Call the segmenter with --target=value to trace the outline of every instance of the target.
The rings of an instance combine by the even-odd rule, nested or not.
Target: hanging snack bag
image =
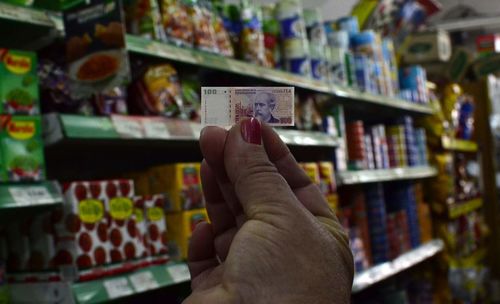
[[[165,34],[168,41],[179,46],[186,46],[190,47],[193,46],[194,40],[194,27],[188,11],[188,7],[183,0],[159,0],[160,4],[162,21]]]
[[[229,33],[222,18],[214,10],[212,20],[215,36],[217,49],[219,54],[228,57],[234,57],[235,53],[231,41]]]
[[[211,11],[208,7],[202,6],[195,0],[189,0],[188,13],[191,19],[193,25],[194,33],[194,43],[195,47],[201,50],[214,53],[218,51],[216,42],[215,33],[213,26],[213,16]]]
[[[40,113],[39,106],[39,93],[37,71],[37,58],[35,53],[30,52],[18,51],[0,48],[0,113],[19,115],[36,115]]]
[[[278,68],[281,63],[281,51],[279,43],[279,35],[280,27],[279,23],[276,19],[275,12],[275,6],[271,4],[267,4],[262,6],[263,18],[263,23],[264,41],[266,66],[271,67]]]
[[[125,46],[125,32],[121,2],[116,0],[94,0],[91,4],[77,7],[66,11],[64,15],[64,27],[66,31],[66,55],[68,74],[70,81],[70,92],[73,98],[83,98],[126,83],[129,79],[130,74],[128,53]]]
[[[177,72],[170,64],[162,64],[148,67],[141,80],[137,81],[131,88],[133,92],[130,99],[129,98],[131,109],[138,113],[136,114],[149,115],[160,115],[170,117],[176,117],[180,115],[182,111],[182,99],[181,88]]]
[[[161,18],[157,0],[126,0],[124,1],[126,16],[126,24],[128,33],[150,39],[157,40],[165,40],[165,34],[161,22]]]
[[[258,7],[245,4],[241,9],[242,30],[240,36],[240,47],[241,55],[243,60],[257,65],[263,65],[265,60],[264,49],[264,37],[262,29],[262,12]]]
[[[43,143],[41,135],[41,122],[39,117],[23,116],[2,116],[2,130],[0,134],[0,142],[2,158],[3,163],[1,177],[3,181],[15,182],[36,181],[41,181],[45,179],[45,169],[43,147]]]

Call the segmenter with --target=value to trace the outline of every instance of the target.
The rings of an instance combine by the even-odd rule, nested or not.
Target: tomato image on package
[[[167,242],[167,225],[165,221],[165,197],[161,195],[145,196],[144,203],[144,211],[146,227],[145,242],[150,258],[151,263],[155,264],[164,263],[169,260]]]
[[[38,79],[36,70],[37,64],[37,58],[35,53],[0,48],[0,113],[4,114],[25,115],[36,115],[40,113],[39,108],[39,96]]]
[[[41,122],[39,117],[25,116],[9,116],[3,115],[1,119],[0,144],[0,151],[2,166],[0,166],[1,170],[1,180],[11,182],[40,181],[45,179],[45,171],[43,145],[41,134]]]
[[[114,180],[112,181],[90,181],[74,182],[64,185],[65,202],[54,222],[58,236],[57,244],[56,265],[61,266],[76,266],[80,272],[78,276],[80,280],[90,279],[101,276],[107,271],[102,266],[118,261],[118,252],[122,261],[127,256],[124,251],[127,243],[132,242],[132,238],[128,234],[124,215],[133,213],[127,209],[126,198],[133,198],[133,182],[128,180]],[[110,207],[112,201],[117,203],[118,207],[113,207],[113,212],[116,218],[112,219]],[[135,258],[135,254],[128,253],[131,258]],[[132,209],[131,203],[128,208]]]

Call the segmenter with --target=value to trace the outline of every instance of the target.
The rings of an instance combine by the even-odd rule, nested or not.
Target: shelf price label
[[[170,134],[164,120],[155,118],[144,118],[142,121],[143,131],[144,129],[144,134],[146,138],[155,139],[168,139],[170,138]]]
[[[185,282],[190,280],[190,275],[189,270],[186,264],[179,264],[175,265],[172,265],[166,268],[168,273],[171,277],[174,283],[176,283]]]
[[[122,277],[120,278],[105,280],[103,284],[106,290],[109,299],[114,299],[122,297],[128,296],[134,293],[133,289],[129,286],[127,278]]]
[[[159,287],[159,285],[150,271],[142,271],[144,272],[135,273],[129,276],[130,282],[131,282],[133,287],[136,292],[143,292],[149,290],[155,289]]]
[[[46,188],[42,186],[28,186],[26,187],[10,187],[9,190],[10,194],[14,201],[16,205],[21,206],[33,205],[42,204],[48,204],[53,202],[54,200],[52,196]]]
[[[111,118],[116,131],[119,135],[125,138],[144,138],[143,132],[143,128],[141,120],[133,117],[117,115],[113,115]]]

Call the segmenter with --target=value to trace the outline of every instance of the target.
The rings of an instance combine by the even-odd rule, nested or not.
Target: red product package
[[[81,280],[93,279],[100,276],[104,275],[104,269],[101,267],[110,262],[109,254],[110,248],[110,244],[108,241],[108,221],[106,216],[107,212],[104,202],[107,198],[115,196],[115,188],[111,187],[105,188],[106,184],[100,181],[83,181],[69,183],[64,186],[65,201],[63,207],[56,211],[53,218],[57,236],[56,245],[56,266],[64,268],[66,275],[75,275],[72,267],[76,267],[78,270],[77,278]]]
[[[137,196],[133,198],[134,204],[134,214],[136,223],[137,235],[139,242],[137,245],[137,255],[140,260],[139,266],[144,267],[149,265],[148,259],[149,255],[147,237],[147,227],[145,209],[145,202],[147,198],[141,196]]]
[[[140,241],[137,231],[136,218],[134,214],[134,203],[132,199],[134,196],[134,186],[132,180],[113,180],[102,182],[102,188],[105,189],[106,196],[104,199],[104,204],[109,216],[107,216],[108,220],[108,234],[110,253],[110,262],[115,265],[108,270],[114,273],[132,270],[135,266],[134,262],[138,257],[138,248]]]
[[[145,198],[144,202],[146,225],[146,241],[151,262],[154,264],[165,263],[169,260],[167,242],[167,227],[165,219],[165,197],[162,195],[153,195]]]

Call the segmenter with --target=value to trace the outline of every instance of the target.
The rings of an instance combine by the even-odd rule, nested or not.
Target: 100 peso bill
[[[255,117],[261,121],[269,124],[273,126],[294,126],[294,87],[202,87],[201,92],[201,120],[203,125],[229,126],[238,123],[244,118]]]

